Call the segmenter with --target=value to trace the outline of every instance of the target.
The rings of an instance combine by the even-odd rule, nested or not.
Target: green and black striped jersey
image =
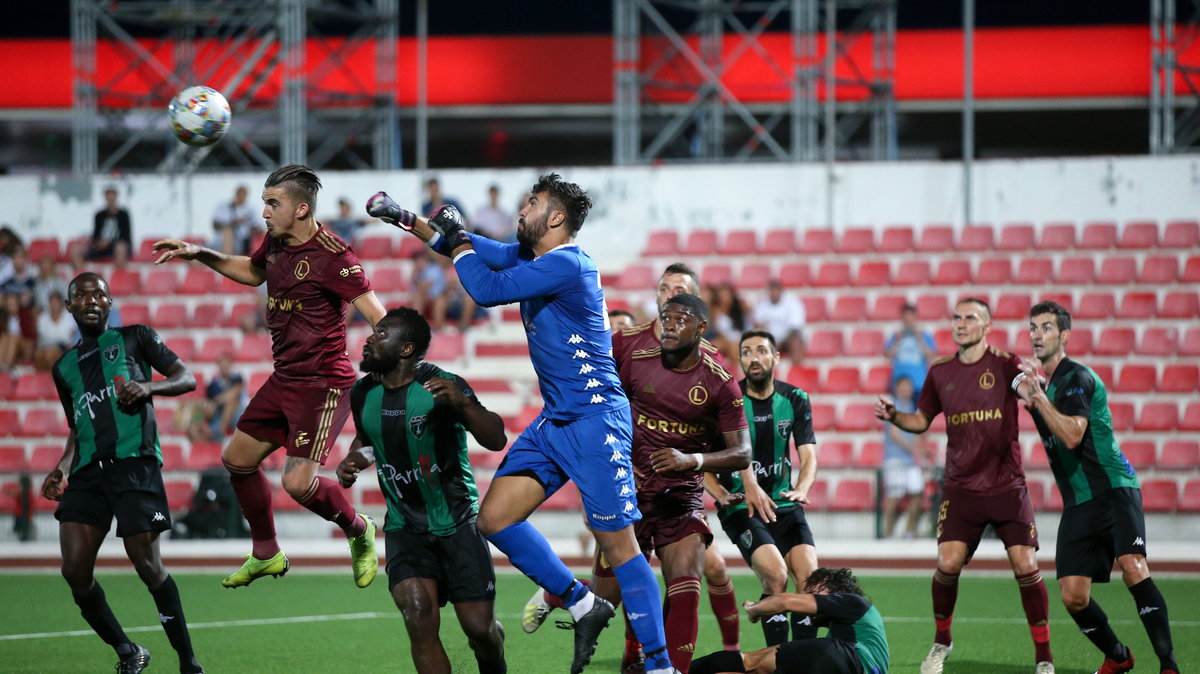
[[[786,382],[774,380],[774,395],[762,400],[746,395],[747,382],[744,378],[740,383],[749,429],[752,452],[751,463],[759,485],[779,507],[796,505],[782,494],[792,489],[792,465],[789,452],[789,437],[794,438],[795,445],[815,444],[810,400],[806,392]],[[718,479],[731,493],[745,493],[740,472],[718,473]],[[746,509],[747,505],[743,502],[731,506],[730,510]]]
[[[133,406],[117,403],[116,388],[123,380],[150,382],[153,369],[164,375],[179,359],[163,342],[154,330],[142,324],[108,329],[97,337],[82,339],[54,365],[52,372],[59,396],[70,426],[76,433],[77,449],[71,467],[71,474],[98,460],[153,456],[162,461],[152,398]]]
[[[1141,488],[1135,471],[1121,451],[1113,432],[1105,385],[1092,369],[1064,357],[1050,378],[1046,394],[1053,405],[1062,415],[1088,418],[1088,424],[1080,444],[1074,449],[1068,449],[1049,429],[1039,412],[1031,412],[1046,450],[1050,465],[1063,498],[1064,508],[1083,503],[1106,491],[1118,488]]]
[[[414,382],[397,389],[388,389],[374,376],[364,377],[355,384],[351,393],[351,404],[358,436],[363,445],[373,447],[380,487],[387,503],[386,530],[447,536],[477,515],[479,495],[468,460],[465,427],[460,414],[452,405],[438,403],[422,384],[436,377],[451,379],[470,401],[479,402],[465,380],[430,363],[422,362],[417,365]]]

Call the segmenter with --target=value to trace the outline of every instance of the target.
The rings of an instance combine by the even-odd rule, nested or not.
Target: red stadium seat
[[[916,303],[918,317],[922,320],[944,321],[949,320],[951,313],[949,302],[944,294],[927,294],[918,297]]]
[[[1200,466],[1200,444],[1192,440],[1173,440],[1163,443],[1158,462],[1158,467],[1168,469],[1176,469],[1191,470]]]
[[[794,366],[788,372],[785,381],[805,391],[817,391],[820,387],[820,382],[819,369],[811,366]]]
[[[1179,274],[1179,261],[1177,257],[1171,256],[1156,256],[1145,258],[1137,281],[1142,284],[1155,285],[1174,284]]]
[[[1049,465],[1049,460],[1042,442],[1034,442],[1029,445],[1029,450],[1025,458],[1024,465],[1027,468],[1047,468]],[[1026,414],[1021,412],[1021,416],[1029,416]]]
[[[1116,385],[1115,390],[1124,393],[1145,393],[1154,391],[1157,378],[1157,374],[1155,365],[1135,364],[1126,364],[1121,368],[1119,378]]]
[[[226,337],[211,336],[206,338],[200,338],[203,340],[200,345],[198,357],[201,362],[216,362],[222,354],[227,354],[233,355],[237,352],[232,338]]]
[[[825,301],[822,296],[806,296],[801,299],[806,311],[806,319],[808,323],[819,322],[826,320],[827,316]]]
[[[893,226],[885,229],[882,233],[877,251],[882,252],[894,253],[897,252],[907,252],[913,250],[914,237],[913,228],[906,226]]]
[[[719,253],[724,256],[742,256],[755,254],[758,250],[757,243],[757,233],[753,230],[732,230],[726,234],[720,246]]]
[[[1158,246],[1158,223],[1153,221],[1147,222],[1127,222],[1116,247],[1123,249],[1150,249]]]
[[[857,287],[879,287],[888,286],[890,282],[890,266],[888,262],[884,261],[872,261],[863,263],[858,267],[858,272],[853,281],[853,285]]]
[[[1058,272],[1054,277],[1054,281],[1058,284],[1067,284],[1071,285],[1084,284],[1091,284],[1095,279],[1095,263],[1093,258],[1067,258],[1062,260]]]
[[[203,302],[194,306],[190,320],[190,325],[199,328],[205,328],[216,327],[224,325],[228,322],[225,311],[224,304],[220,302]]]
[[[699,229],[689,233],[685,243],[679,251],[680,255],[686,257],[694,257],[715,255],[717,252],[717,234],[714,230],[704,229]]]
[[[209,468],[222,466],[221,454],[223,449],[221,444],[217,442],[212,442],[202,443],[192,443],[188,454],[187,467],[196,470],[203,470]]]
[[[60,249],[58,238],[39,238],[30,241],[27,248],[27,255],[29,260],[37,264],[42,258],[47,257],[57,261],[62,253]]]
[[[475,451],[469,452],[469,459],[473,468],[478,469],[484,468],[493,470],[498,467],[505,457],[507,452]]]
[[[805,510],[811,510],[815,511],[828,510],[830,506],[829,486],[827,481],[822,479],[816,479],[810,488],[808,494],[809,504],[805,506]]]
[[[1200,293],[1194,290],[1186,290],[1184,291],[1172,291],[1167,293],[1157,315],[1161,318],[1191,319],[1200,316]]]
[[[1061,491],[1052,483],[1047,486],[1046,510],[1053,512],[1061,512],[1064,507]]]
[[[1127,292],[1122,298],[1117,316],[1122,319],[1145,319],[1153,317],[1157,311],[1157,296],[1154,292],[1144,293]]]
[[[478,357],[491,357],[506,358],[511,357],[515,358],[528,357],[529,348],[526,342],[508,342],[506,343],[477,343],[475,349],[475,355]]]
[[[871,310],[869,318],[873,321],[894,321],[900,317],[903,306],[908,303],[907,298],[901,295],[879,295],[876,298]]]
[[[1093,222],[1085,225],[1077,248],[1085,250],[1106,250],[1115,246],[1117,239],[1117,227],[1115,223],[1107,222]]]
[[[119,305],[120,319],[120,324],[126,326],[150,323],[150,309],[145,303],[125,301]]]
[[[1036,478],[1028,477],[1026,480],[1026,487],[1032,507],[1035,512],[1041,512],[1046,510],[1046,491],[1047,487],[1044,481]]]
[[[411,259],[417,255],[426,255],[425,243],[416,237],[412,236],[406,236],[393,243],[392,249],[392,259]]]
[[[860,389],[860,375],[857,367],[831,367],[828,372],[824,382],[820,389],[821,393],[857,393]]]
[[[1176,328],[1150,327],[1145,329],[1142,339],[1137,348],[1136,352],[1141,355],[1149,355],[1170,356],[1176,353],[1178,346],[1178,332]],[[1121,353],[1108,355],[1125,355]]]
[[[1133,351],[1136,340],[1135,330],[1127,328],[1106,328],[1100,335],[1099,339],[1093,350],[1095,354],[1112,356],[1125,355]]]
[[[1036,258],[1030,257],[1020,259],[1015,280],[1022,283],[1030,283],[1043,282],[1054,277],[1054,263],[1052,259],[1048,258]]]
[[[858,465],[862,467],[873,468],[879,467],[882,463],[883,459],[883,447],[882,442],[876,441],[867,441],[862,444],[859,451],[858,461]]]
[[[862,387],[862,391],[873,394],[885,393],[890,389],[891,374],[891,366],[875,366],[870,368]]]
[[[772,277],[771,268],[769,264],[761,263],[751,263],[744,265],[741,268],[736,286],[740,290],[756,290],[766,288]]]
[[[273,363],[273,357],[271,345],[271,339],[267,334],[245,335],[235,354],[234,360],[238,362],[265,363]]]
[[[1098,378],[1107,385],[1111,385],[1115,380],[1115,371],[1112,365],[1098,363],[1092,364],[1092,369]]]
[[[132,295],[140,294],[142,290],[142,284],[140,271],[131,267],[127,267],[122,269],[115,269],[107,278],[111,296],[120,298]]]
[[[1121,443],[1121,451],[1136,471],[1140,472],[1147,469],[1153,468],[1157,464],[1156,451],[1156,447],[1153,442],[1145,441],[1130,441]]]
[[[849,264],[845,262],[824,262],[820,266],[815,276],[812,280],[812,286],[819,288],[838,288],[849,286],[851,281],[851,272]]]
[[[176,292],[183,295],[205,295],[211,293],[219,276],[206,267],[198,266],[189,266],[183,281]]]
[[[991,286],[1003,286],[1011,281],[1012,264],[1006,259],[995,259],[993,260],[984,260],[980,263],[973,276],[973,283]],[[1036,279],[1044,280],[1049,278],[1049,274],[1041,277],[1032,277]],[[1020,282],[1027,282],[1023,277]]]
[[[674,256],[678,254],[679,246],[678,233],[673,230],[651,231],[648,237],[646,247],[642,254],[644,257],[661,256]]]
[[[831,510],[860,512],[874,509],[875,505],[873,483],[867,480],[843,479],[837,483],[831,504]]]
[[[165,341],[167,347],[179,357],[186,365],[190,365],[196,358],[197,350],[194,342],[190,335],[174,336]]]
[[[839,430],[853,432],[864,432],[882,428],[882,423],[874,416],[874,403],[851,403],[846,405],[837,426]]]
[[[1096,284],[1115,285],[1126,285],[1132,283],[1136,278],[1137,262],[1135,258],[1127,257],[1108,257],[1102,261],[1098,275],[1095,280]]]
[[[1143,506],[1146,512],[1157,513],[1174,511],[1177,505],[1178,497],[1178,483],[1172,479],[1154,479],[1142,481],[1141,486],[1143,501]]]
[[[13,399],[26,401],[37,400],[58,400],[57,390],[52,377],[49,373],[35,373],[24,374],[17,382],[12,395]]]
[[[1114,315],[1116,306],[1115,298],[1111,292],[1089,292],[1082,295],[1075,313],[1076,318],[1088,320],[1104,320]]]
[[[971,271],[969,262],[965,260],[944,260],[939,264],[936,275],[932,279],[933,285],[960,286],[966,284],[970,278]]]
[[[1040,241],[1038,249],[1045,251],[1059,251],[1074,248],[1076,241],[1076,226],[1071,223],[1048,223],[1042,229]]]
[[[732,284],[734,278],[732,268],[728,263],[712,263],[705,265],[701,273],[701,278],[706,285],[716,286],[726,284]]]
[[[1187,250],[1192,250],[1200,246],[1200,224],[1195,221],[1175,221],[1167,224],[1160,246],[1164,248],[1175,248]]]
[[[957,346],[953,339],[951,330],[947,329],[941,329],[934,332],[935,347],[938,354],[943,355],[948,355],[956,352]]]
[[[247,391],[248,395],[254,396],[257,392],[266,382],[270,377],[272,373],[269,371],[257,371],[252,373],[249,379]],[[436,340],[434,344],[438,343]]]
[[[920,252],[941,253],[952,250],[954,246],[954,228],[948,225],[928,225],[922,228],[916,250]]]
[[[652,267],[647,264],[631,264],[622,273],[617,284],[617,289],[631,291],[644,291],[657,285],[658,277]]]
[[[838,297],[835,302],[833,310],[829,317],[829,320],[843,322],[861,322],[867,318],[867,301],[865,296],[858,295],[854,296],[846,296]]]
[[[69,431],[65,416],[60,408],[49,407],[43,408],[38,407],[27,411],[24,416],[23,422],[18,430],[19,435],[27,437],[58,436],[65,437]]]
[[[376,235],[363,237],[353,248],[359,258],[363,260],[386,260],[393,259],[393,241],[391,237],[383,235]]]
[[[1070,292],[1063,293],[1049,292],[1041,292],[1036,296],[1038,302],[1045,301],[1053,301],[1070,310],[1074,308],[1074,301]]]
[[[781,283],[784,287],[791,288],[803,287],[808,286],[811,281],[809,266],[805,263],[794,262],[785,264],[780,268],[779,279]]]
[[[376,268],[370,275],[370,280],[373,290],[380,293],[402,292],[408,290],[408,283],[404,269],[397,266],[387,265]]]
[[[1200,480],[1196,479],[1189,479],[1185,485],[1177,508],[1180,512],[1195,513],[1200,512]]]
[[[1183,283],[1200,283],[1200,256],[1194,256],[1188,258],[1185,264],[1184,270],[1179,280]]]
[[[1189,402],[1186,406],[1182,417],[1179,424],[1179,430],[1183,431],[1194,432],[1200,431],[1200,402]]]
[[[820,442],[817,448],[817,461],[820,469],[847,468],[854,466],[853,447],[851,443],[842,441]]]
[[[195,493],[195,488],[191,481],[185,480],[171,480],[164,483],[165,490],[169,508],[173,512],[189,509],[192,504],[193,497]]]
[[[5,472],[19,472],[27,469],[28,462],[26,456],[26,451],[24,445],[5,445],[0,447],[0,473]],[[6,433],[8,429],[15,428],[16,411],[2,410],[0,415],[6,415],[11,412],[13,419],[10,426],[7,419],[4,418]]]
[[[1116,431],[1126,431],[1132,429],[1135,414],[1133,404],[1124,402],[1110,402],[1109,408],[1112,419],[1113,429]]]
[[[993,319],[1004,320],[1027,320],[1032,303],[1031,297],[1027,294],[1021,293],[1006,293],[1000,295],[996,303],[993,307]]]
[[[184,457],[182,445],[175,443],[164,443],[160,444],[164,471],[165,470],[179,469],[184,467]]]
[[[801,242],[798,247],[798,252],[811,255],[820,255],[834,252],[835,248],[835,232],[831,229],[808,229],[804,234]]]
[[[1009,339],[1007,331],[1000,329],[994,327],[987,336],[988,345],[1000,351],[1007,352],[1011,352]]]
[[[1200,366],[1184,364],[1166,364],[1157,390],[1161,392],[1174,393],[1193,393],[1200,389]]]
[[[844,254],[859,254],[872,252],[874,249],[874,230],[870,228],[855,227],[845,229],[838,243],[837,252]]]
[[[987,224],[977,224],[964,227],[956,247],[960,251],[979,252],[990,251],[994,246],[994,231],[992,226]]]
[[[1178,345],[1178,351],[1180,355],[1191,356],[1200,356],[1200,327],[1192,327],[1187,330],[1183,338]]]
[[[764,255],[771,255],[786,256],[793,252],[795,248],[795,230],[791,228],[785,229],[768,230],[764,236],[761,247],[759,249]]]
[[[28,470],[40,473],[47,472],[54,469],[62,458],[63,452],[63,447],[60,443],[59,445],[41,445],[34,448],[31,454],[28,466]]]
[[[173,266],[164,265],[163,267],[152,268],[146,273],[144,289],[148,295],[166,296],[175,294],[179,285],[178,274]]]
[[[558,490],[552,495],[544,501],[540,507],[550,511],[570,511],[579,510],[581,506],[581,499],[576,485],[572,482],[567,482]]]
[[[1178,405],[1173,402],[1166,403],[1162,402],[1148,402],[1143,405],[1134,427],[1135,431],[1171,431],[1175,430],[1179,422]]]
[[[815,358],[829,358],[841,355],[843,350],[842,332],[834,330],[818,330],[813,332],[808,342],[805,352],[806,357]]]
[[[919,286],[928,284],[931,278],[930,263],[926,260],[907,260],[900,263],[896,274],[893,280],[893,285],[902,286]]]
[[[996,250],[1020,252],[1035,249],[1035,229],[1031,223],[1010,223],[1003,226]]]

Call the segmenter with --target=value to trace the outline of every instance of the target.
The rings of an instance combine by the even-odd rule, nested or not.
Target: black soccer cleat
[[[138,674],[144,670],[149,664],[151,659],[151,654],[149,650],[142,646],[137,644],[133,644],[134,650],[131,654],[120,659],[115,668],[118,674]]]
[[[580,619],[574,623],[574,656],[570,670],[571,674],[581,674],[595,652],[601,631],[608,626],[615,613],[613,605],[599,596],[595,596],[593,608]]]

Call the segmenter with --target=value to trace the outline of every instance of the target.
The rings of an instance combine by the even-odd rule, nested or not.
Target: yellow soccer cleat
[[[260,560],[249,554],[245,555],[246,560],[239,569],[222,580],[222,585],[227,588],[235,588],[249,585],[252,581],[265,576],[279,577],[286,574],[290,567],[289,561],[282,551],[278,551],[274,556],[267,560]]]
[[[369,586],[376,576],[378,568],[378,560],[375,543],[376,525],[371,517],[360,513],[366,524],[366,529],[362,535],[349,538],[349,545],[352,558],[352,565],[355,583],[360,589]]]

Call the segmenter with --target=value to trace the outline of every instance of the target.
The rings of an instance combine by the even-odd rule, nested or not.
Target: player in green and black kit
[[[466,431],[490,451],[502,451],[507,443],[502,418],[484,408],[464,380],[422,360],[431,340],[429,323],[412,308],[390,310],[376,325],[363,350],[362,370],[370,373],[355,384],[351,392],[351,407],[357,431],[353,447],[336,469],[343,487],[351,486],[360,471],[376,463],[379,482],[387,503],[386,532],[387,573],[392,597],[404,616],[416,669],[420,674],[450,672],[450,664],[439,637],[440,607],[451,601],[483,674],[506,672],[503,628],[494,616],[495,576],[488,544],[475,527],[479,496],[467,457]]]
[[[162,626],[179,657],[181,672],[203,672],[194,655],[177,587],[163,566],[158,543],[159,533],[172,527],[160,465],[162,460],[152,400],[153,396],[178,396],[196,389],[195,377],[150,327],[139,325],[111,328],[107,325],[112,302],[105,279],[88,271],[74,278],[68,289],[68,309],[80,329],[81,340],[54,365],[52,373],[69,426],[63,457],[42,483],[42,496],[59,502],[55,515],[60,522],[62,573],[83,616],[95,632],[118,653],[118,673],[140,673],[150,662],[150,651],[130,641],[109,607],[102,588],[93,575],[97,553],[115,517],[129,559],[155,601]],[[166,376],[165,380],[151,381],[152,369]]]
[[[1146,535],[1139,480],[1114,438],[1105,385],[1093,370],[1066,357],[1065,349],[1071,337],[1071,317],[1067,310],[1053,301],[1037,303],[1030,311],[1030,332],[1033,349],[1049,381],[1045,391],[1036,386],[1027,401],[1044,444],[1064,505],[1057,541],[1056,565],[1063,603],[1083,633],[1106,656],[1099,674],[1111,674],[1133,670],[1133,654],[1117,639],[1103,610],[1090,596],[1092,582],[1108,582],[1115,558],[1160,662],[1160,672],[1178,671],[1174,656],[1166,603],[1151,577],[1146,561]],[[1037,379],[1037,368],[1031,361],[1020,366],[1027,378]]]
[[[752,330],[742,334],[740,345],[740,362],[746,377],[741,383],[752,446],[752,461],[750,469],[706,478],[706,485],[719,503],[718,515],[724,529],[760,580],[764,597],[786,591],[789,573],[797,587],[818,565],[812,532],[806,520],[803,507],[816,472],[815,445],[809,398],[803,390],[772,377],[780,356],[773,336],[768,331]],[[743,501],[747,480],[753,480],[767,493],[776,509],[774,521],[750,515]],[[763,621],[764,636],[769,647],[788,641],[788,622],[785,616],[773,616]],[[792,623],[793,638],[815,637],[815,629],[807,615],[794,615]],[[798,480],[792,484],[792,465],[788,449],[790,438],[794,438],[799,464]]]

